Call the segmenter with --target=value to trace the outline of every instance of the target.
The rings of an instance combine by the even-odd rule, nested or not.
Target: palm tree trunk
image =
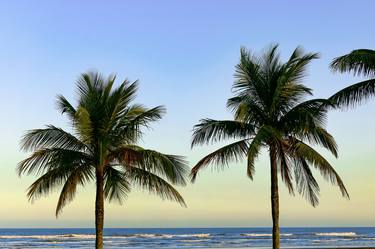
[[[104,183],[103,170],[101,169],[97,169],[96,172],[96,178],[97,184],[96,193],[95,214],[96,237],[96,249],[103,249],[103,236],[104,216],[104,194],[103,189]]]
[[[272,235],[273,249],[280,249],[280,238],[279,217],[279,200],[278,185],[277,166],[276,151],[275,147],[271,145],[270,148],[270,152],[271,174],[271,194],[272,214],[272,218],[273,224]]]

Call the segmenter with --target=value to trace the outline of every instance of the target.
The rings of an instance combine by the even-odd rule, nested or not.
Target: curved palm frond
[[[277,152],[276,157],[280,167],[280,173],[283,181],[288,189],[289,193],[290,194],[294,195],[294,189],[293,185],[292,180],[291,168],[292,166],[289,159],[283,149],[282,143],[279,140],[277,143]]]
[[[85,107],[91,106],[93,106],[89,104],[92,103],[95,99],[98,100],[101,96],[103,93],[105,81],[101,74],[97,72],[87,72],[89,73],[84,73],[78,78],[77,83],[77,87],[79,98],[79,106],[87,106]]]
[[[349,198],[349,195],[341,178],[327,160],[315,150],[311,147],[301,141],[297,139],[293,138],[291,141],[291,149],[295,155],[302,158],[313,165],[322,175],[325,179],[330,180],[331,183],[338,186],[341,192],[343,197]]]
[[[29,201],[33,201],[41,197],[41,196],[50,194],[55,188],[64,184],[69,175],[72,171],[72,167],[60,167],[49,171],[41,176],[34,182],[32,183],[28,189],[27,194]]]
[[[181,206],[187,206],[183,198],[175,188],[162,178],[146,170],[139,168],[134,167],[124,166],[125,170],[125,174],[130,181],[131,182],[148,191],[159,196],[163,199],[166,199],[178,202]]]
[[[36,129],[27,131],[22,138],[21,143],[21,149],[25,151],[31,151],[36,150],[42,148],[59,148],[75,150],[87,150],[88,148],[87,146],[73,135],[67,132],[60,128],[58,128],[52,125],[48,125],[45,129]]]
[[[93,176],[90,167],[79,167],[75,165],[67,164],[63,164],[59,166],[61,167],[56,167],[50,170],[38,178],[28,189],[27,195],[30,201],[34,201],[44,195],[48,195],[50,193],[58,187],[66,183],[67,179],[72,175],[77,174],[83,174],[84,172],[83,178],[79,181],[87,181],[91,180]],[[82,169],[86,169],[83,173]]]
[[[165,177],[174,184],[185,185],[186,183],[185,176],[188,171],[187,163],[184,158],[180,156],[164,154],[153,150],[145,149],[139,146],[133,145],[128,145],[120,147],[109,156],[117,160],[120,163],[127,165],[131,165],[151,172]]]
[[[295,179],[297,190],[300,194],[308,200],[313,207],[316,207],[319,203],[319,196],[320,188],[312,173],[308,164],[304,158],[300,157],[296,157],[295,159],[294,157],[294,169]]]
[[[74,199],[78,185],[84,186],[86,183],[91,181],[94,177],[93,169],[94,168],[85,166],[77,167],[73,170],[70,173],[65,180],[65,182],[60,194],[55,213],[56,217],[58,217],[61,213],[64,207],[70,202]]]
[[[127,113],[128,114],[124,117],[130,120],[128,125],[131,127],[139,127],[143,126],[144,127],[148,127],[149,122],[154,122],[160,120],[164,114],[165,114],[166,110],[164,106],[159,106],[149,109],[145,108],[142,112],[138,113],[135,112],[135,111]]]
[[[375,79],[369,79],[349,86],[339,91],[330,97],[329,98],[328,100],[334,104],[337,108],[348,108],[357,106],[359,104],[366,102],[369,98],[374,97],[375,97]]]
[[[119,169],[117,169],[113,166],[109,166],[105,169],[104,178],[104,194],[106,199],[110,201],[110,202],[114,200],[118,202],[120,204],[122,204],[124,199],[126,199],[127,196],[131,189],[130,184],[123,171]]]
[[[356,75],[373,76],[375,75],[375,51],[370,49],[359,49],[352,51],[348,54],[335,58],[332,62],[330,66],[332,70],[342,72],[352,72]]]
[[[248,139],[244,139],[225,146],[211,153],[200,160],[191,170],[190,178],[191,177],[191,182],[195,182],[198,172],[205,167],[211,164],[218,166],[227,166],[231,160],[232,161],[237,162],[243,158],[248,150]]]
[[[302,139],[302,140],[306,138],[309,142],[309,143],[319,145],[325,148],[331,152],[337,159],[338,155],[338,146],[333,136],[325,129],[321,127],[311,127],[313,128],[309,128],[304,131],[293,134],[297,137]]]
[[[231,138],[234,139],[241,139],[246,138],[254,134],[254,127],[246,123],[238,121],[226,120],[222,120],[202,119],[199,124],[195,125],[193,131],[193,137],[191,145],[193,147],[196,145],[200,145],[205,143],[209,143],[218,142],[222,140]]]
[[[277,73],[278,79],[272,81],[273,84],[271,88],[273,90],[272,94],[273,98],[271,99],[269,108],[270,112],[275,115],[279,115],[285,112],[297,103],[298,103],[307,95],[312,95],[312,90],[299,82],[304,79],[306,75],[306,70],[309,63],[313,60],[319,58],[319,55],[316,53],[310,53],[304,54],[302,49],[298,46],[294,51],[289,59],[286,63],[282,65]]]
[[[253,138],[249,146],[249,148],[247,152],[247,174],[248,176],[252,181],[255,170],[254,163],[260,152],[261,146],[264,145],[268,144],[270,140],[279,139],[281,138],[281,136],[276,130],[269,126],[265,125],[258,130],[256,134]]]
[[[91,156],[83,152],[73,150],[58,148],[46,148],[37,150],[30,156],[19,163],[17,167],[17,171],[19,175],[26,173],[27,174],[36,173],[36,175],[42,174],[56,168],[67,165],[75,165],[79,164],[84,165],[94,165]]]
[[[122,119],[127,112],[130,102],[135,98],[138,87],[138,81],[131,83],[126,79],[120,86],[111,92],[111,88],[107,87],[106,92],[107,98],[105,107],[106,111],[105,110],[107,120],[105,126],[108,130],[112,128],[118,121]],[[112,82],[113,85],[113,81]]]
[[[283,75],[285,78],[287,82],[299,82],[303,80],[306,76],[306,71],[307,67],[313,60],[318,59],[320,57],[319,53],[304,53],[303,49],[301,47],[297,47],[293,52],[291,56],[287,62],[285,64],[285,75]],[[306,93],[311,94],[311,90],[306,92]]]
[[[266,122],[267,117],[264,113],[263,107],[254,101],[254,99],[246,95],[242,96],[243,95],[239,95],[232,98],[228,99],[227,104],[227,108],[231,109],[232,112],[234,112],[234,119],[237,121],[253,124],[254,126],[255,127],[262,123]]]
[[[320,99],[313,99],[302,102],[296,105],[285,113],[283,115],[278,122],[278,126],[280,126],[284,129],[287,129],[291,131],[296,130],[305,129],[305,127],[309,127],[324,126],[326,121],[328,108],[333,107],[331,101],[326,99]]]
[[[58,95],[57,98],[57,102],[56,100],[58,111],[59,109],[62,114],[66,113],[71,121],[72,121],[74,125],[74,123],[76,112],[75,108],[70,103],[63,95]]]
[[[159,106],[150,109],[146,108],[141,105],[136,104],[128,107],[122,116],[122,118],[112,128],[109,132],[109,136],[112,144],[118,146],[126,144],[136,143],[142,135],[142,131],[141,128],[149,128],[149,123],[157,121],[161,119],[165,112],[165,108],[163,106]]]
[[[77,108],[76,117],[76,122],[75,127],[80,137],[80,140],[86,144],[92,144],[94,141],[95,134],[94,133],[93,121],[91,116],[89,112],[85,107],[81,106]]]

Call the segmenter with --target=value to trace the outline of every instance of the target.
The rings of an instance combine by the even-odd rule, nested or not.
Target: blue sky
[[[167,106],[168,114],[148,132],[142,144],[166,152],[186,155],[192,166],[201,156],[217,147],[211,146],[191,150],[189,145],[192,127],[202,118],[231,118],[230,113],[225,108],[226,99],[231,95],[234,67],[238,60],[240,45],[258,52],[272,43],[279,43],[283,56],[287,57],[296,46],[301,45],[308,51],[321,53],[321,58],[312,64],[305,82],[320,97],[326,97],[347,85],[361,80],[344,74],[333,74],[327,67],[333,58],[357,48],[374,48],[375,41],[373,17],[374,1],[122,1],[15,1],[0,2],[0,67],[1,79],[0,102],[1,106],[0,141],[0,227],[19,226],[93,226],[93,189],[82,190],[74,203],[68,206],[60,219],[54,219],[55,195],[30,205],[25,196],[25,190],[34,177],[17,178],[14,167],[25,155],[19,151],[19,140],[25,130],[40,127],[51,123],[69,129],[65,119],[55,110],[54,101],[57,94],[62,94],[74,101],[75,81],[81,73],[95,68],[104,74],[116,73],[119,79],[141,80],[137,101],[151,107],[161,104]],[[107,226],[255,226],[270,225],[268,160],[263,156],[259,161],[254,183],[246,179],[244,164],[239,164],[221,173],[206,171],[196,184],[181,189],[188,203],[187,209],[160,200],[143,192],[135,191],[125,206],[107,205]],[[336,136],[340,149],[340,159],[331,159],[345,181],[352,196],[351,201],[342,200],[338,191],[321,180],[322,192],[321,206],[312,209],[301,197],[288,197],[286,191],[282,193],[282,225],[374,225],[375,198],[369,194],[374,192],[375,162],[372,156],[374,146],[375,100],[356,109],[345,112],[331,112],[327,128]]]

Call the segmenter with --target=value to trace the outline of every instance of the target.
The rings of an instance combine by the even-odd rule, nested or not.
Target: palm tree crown
[[[78,93],[78,107],[73,107],[64,96],[58,96],[57,104],[60,111],[67,115],[74,130],[72,134],[49,124],[46,128],[31,130],[26,133],[22,140],[22,150],[33,152],[31,156],[20,162],[17,169],[19,174],[35,174],[40,177],[29,187],[27,195],[31,201],[49,193],[56,188],[62,187],[56,210],[56,216],[58,216],[66,204],[73,200],[78,186],[87,184],[92,181],[98,181],[98,173],[101,173],[104,183],[104,196],[107,200],[122,203],[131,189],[132,185],[137,185],[164,198],[176,201],[185,206],[183,198],[171,184],[185,185],[186,161],[180,156],[164,154],[156,151],[145,149],[136,144],[142,136],[142,127],[148,127],[149,123],[160,119],[165,111],[161,105],[150,109],[138,104],[131,104],[136,94],[138,83],[125,80],[119,87],[114,88],[115,76],[111,76],[106,79],[97,73],[82,74],[77,83]]]
[[[300,83],[306,72],[306,67],[311,60],[318,58],[317,54],[304,54],[299,47],[294,51],[286,63],[281,63],[277,50],[277,46],[273,46],[262,56],[258,57],[242,47],[240,61],[236,67],[235,82],[233,86],[235,96],[227,101],[228,108],[234,112],[234,120],[221,120],[203,119],[194,129],[192,146],[219,141],[229,138],[240,140],[219,149],[200,160],[192,170],[191,176],[194,181],[198,171],[209,164],[219,165],[227,165],[232,160],[236,161],[247,156],[247,174],[252,180],[254,173],[254,162],[263,146],[272,147],[276,153],[278,169],[283,180],[292,194],[296,190],[308,199],[314,207],[318,202],[319,186],[313,176],[309,166],[315,167],[327,179],[339,186],[343,196],[348,196],[347,192],[341,179],[329,162],[308,144],[323,146],[337,157],[337,146],[334,139],[325,128],[327,108],[329,101],[322,99],[313,99],[302,102],[305,97],[312,94],[312,90]],[[295,182],[296,189],[293,184],[293,178]]]
[[[312,173],[311,166],[317,169],[326,179],[339,186],[343,197],[349,197],[342,180],[328,161],[309,144],[321,146],[329,150],[337,158],[337,146],[334,139],[325,128],[326,114],[331,102],[324,99],[313,99],[305,101],[306,96],[312,95],[312,90],[301,83],[305,75],[308,63],[317,58],[317,54],[310,53],[304,54],[300,48],[296,48],[286,63],[282,63],[277,50],[278,46],[273,46],[261,56],[256,56],[244,48],[241,49],[240,61],[236,68],[235,76],[236,80],[233,86],[235,96],[228,100],[227,106],[234,114],[234,120],[222,120],[204,119],[194,127],[193,134],[192,146],[232,139],[236,141],[217,150],[201,159],[191,170],[192,182],[196,179],[198,172],[209,165],[215,165],[219,167],[227,165],[232,161],[237,161],[245,157],[247,158],[247,175],[252,180],[255,170],[254,163],[263,147],[268,148],[269,152],[271,168],[271,196],[273,228],[273,249],[280,249],[279,208],[278,173],[292,195],[296,190],[301,194],[314,206],[318,205],[319,187]]]

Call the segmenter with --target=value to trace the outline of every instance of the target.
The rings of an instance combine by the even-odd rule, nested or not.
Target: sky
[[[72,1],[14,1],[0,1],[0,227],[94,227],[94,184],[79,189],[75,201],[68,205],[57,220],[54,215],[57,193],[31,203],[27,200],[26,189],[36,178],[32,176],[18,177],[15,171],[17,163],[28,155],[20,150],[19,141],[25,131],[51,124],[70,130],[66,118],[55,109],[56,94],[62,94],[71,101],[75,100],[75,82],[80,74],[89,70],[97,70],[105,75],[116,73],[119,79],[140,80],[140,86],[136,102],[147,106],[166,105],[167,113],[161,121],[152,125],[141,142],[143,146],[167,153],[185,155],[191,167],[207,153],[214,150],[218,145],[190,148],[192,128],[202,118],[231,119],[231,114],[225,107],[226,101],[231,95],[234,67],[238,60],[241,45],[258,53],[271,44],[279,43],[282,58],[286,58],[296,46],[302,46],[307,52],[320,52],[321,58],[312,63],[304,83],[314,89],[314,97],[327,97],[344,87],[363,79],[346,74],[332,73],[328,66],[333,58],[359,48],[374,48],[375,40],[373,16],[374,1],[353,1],[291,1],[199,0],[159,1],[98,1],[92,0]],[[204,170],[195,183],[179,189],[187,202],[187,209],[175,203],[164,201],[141,190],[134,190],[124,205],[106,203],[105,211],[106,227],[154,227],[271,226],[269,162],[265,151],[256,163],[256,173],[252,182],[246,176],[245,162],[233,164],[222,172]],[[280,184],[280,213],[282,226],[375,226],[375,220],[375,129],[375,98],[362,105],[348,111],[333,111],[329,113],[328,128],[339,144],[339,159],[334,158],[325,153],[344,181],[351,197],[349,201],[342,198],[338,189],[318,177],[321,188],[320,206],[313,208],[300,196],[289,196],[284,185]]]

